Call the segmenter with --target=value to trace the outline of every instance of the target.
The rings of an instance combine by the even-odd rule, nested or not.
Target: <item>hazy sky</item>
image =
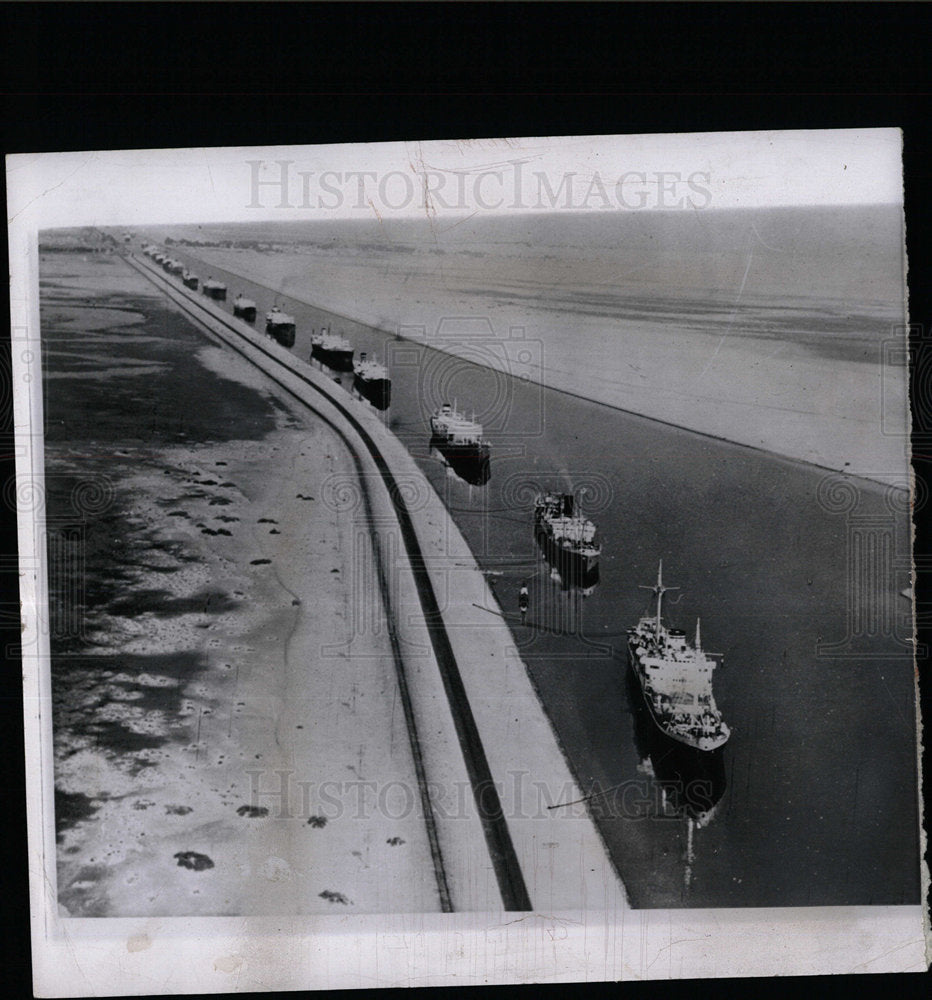
[[[50,154],[18,154],[7,157],[8,205],[13,226],[131,225],[144,223],[406,217],[429,215],[450,219],[474,214],[561,210],[636,211],[800,205],[902,203],[901,136],[897,129],[839,130],[471,140],[313,146],[108,151]]]

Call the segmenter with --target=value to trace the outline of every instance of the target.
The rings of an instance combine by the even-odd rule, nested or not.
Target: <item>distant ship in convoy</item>
[[[601,543],[596,539],[597,529],[593,522],[586,518],[578,508],[573,495],[547,492],[536,497],[534,520],[536,537],[544,549],[549,562],[568,577],[585,579],[596,572],[601,552]]]
[[[361,352],[358,361],[353,362],[354,386],[360,394],[366,397],[377,409],[384,410],[389,407],[391,396],[391,381],[387,368],[378,362],[374,357],[370,359],[365,352]]]
[[[662,596],[669,589],[662,584],[662,560],[656,585],[644,588],[653,590],[657,598],[656,615],[642,617],[637,626],[627,630],[629,664],[640,686],[645,704],[656,727],[666,736],[678,743],[699,751],[713,751],[724,745],[730,736],[730,730],[723,720],[713,698],[712,676],[716,663],[701,648],[699,624],[697,620],[695,647],[690,646],[683,631],[664,627],[661,615]]]
[[[251,323],[255,321],[257,314],[257,307],[255,302],[247,298],[241,292],[233,301],[233,315]]]
[[[203,293],[212,299],[219,301],[225,301],[227,292],[226,285],[209,277],[203,282],[202,289]]]
[[[163,267],[166,272],[172,275],[181,275],[185,269],[183,263],[176,259],[169,258],[163,263]]]
[[[293,346],[295,342],[296,329],[294,317],[284,313],[276,304],[266,315],[266,334],[274,339],[284,347],[289,348]]]
[[[483,426],[458,411],[455,404],[444,403],[429,419],[432,435],[431,446],[436,447],[460,476],[471,484],[482,485],[490,479],[490,443],[483,438]]]
[[[190,289],[197,290],[199,283],[199,278],[186,269],[182,275],[183,284]]]
[[[319,334],[312,331],[311,346],[311,358],[315,359],[333,369],[340,371],[351,371],[353,366],[353,347],[346,338],[341,335],[336,335],[329,331],[322,328]]]

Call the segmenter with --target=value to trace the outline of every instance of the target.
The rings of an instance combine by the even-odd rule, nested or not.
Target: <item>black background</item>
[[[932,489],[932,408],[930,316],[925,278],[929,268],[932,57],[926,39],[932,16],[925,4],[433,4],[177,3],[94,4],[0,4],[3,152],[320,143],[415,139],[900,126],[904,131],[910,306],[917,373],[914,379],[914,472]],[[4,951],[3,993],[31,996],[26,878],[21,676],[15,650],[16,574],[2,563],[4,667],[0,680],[4,856],[0,868]],[[841,994],[927,996],[930,975],[804,979],[488,988],[485,995],[644,995],[742,997],[747,993],[777,996],[800,988]],[[921,641],[932,647],[931,502],[917,518],[917,608]],[[8,339],[2,339],[0,485],[13,477]],[[9,501],[2,499],[0,556],[15,552],[15,533]],[[923,683],[924,716],[931,720],[929,678]],[[924,759],[926,809],[932,759]]]

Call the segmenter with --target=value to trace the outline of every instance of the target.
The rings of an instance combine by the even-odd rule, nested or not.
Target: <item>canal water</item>
[[[443,498],[488,578],[551,723],[635,907],[687,907],[907,904],[919,901],[914,671],[909,643],[909,526],[907,493],[666,425],[522,379],[521,365],[533,362],[534,343],[492,341],[481,321],[464,320],[446,333],[460,345],[475,343],[475,362],[339,316],[206,264],[176,245],[171,252],[198,273],[228,282],[228,311],[238,290],[257,301],[259,318],[276,302],[297,319],[296,356],[309,359],[311,333],[326,325],[390,367],[393,404],[381,415]],[[646,612],[661,558],[665,584],[680,587],[665,599],[665,620],[691,634],[701,616],[703,646],[722,661],[714,679],[715,698],[733,734],[720,756],[699,766],[676,759],[646,723],[626,662],[625,630]],[[562,579],[548,563],[532,536],[533,499],[541,488],[573,492],[599,529],[603,547],[597,582]],[[484,484],[468,482],[430,446],[429,413],[447,400],[482,422],[492,446],[491,478]],[[510,358],[512,377],[479,363],[491,352]],[[518,613],[518,592],[525,580],[531,597],[526,625]],[[352,392],[352,374],[331,374]]]

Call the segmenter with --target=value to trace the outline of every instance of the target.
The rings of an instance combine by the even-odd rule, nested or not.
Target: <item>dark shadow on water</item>
[[[112,613],[129,616],[148,613],[163,617],[191,614],[220,614],[235,609],[240,604],[223,591],[215,588],[206,588],[196,594],[181,598],[173,596],[169,591],[157,589],[148,589],[135,591],[110,603],[107,610]]]
[[[68,793],[55,788],[55,816],[57,836],[60,839],[64,831],[85,820],[92,818],[100,807],[94,804],[90,797],[81,793]]]
[[[491,461],[488,454],[479,455],[461,451],[448,447],[437,436],[432,436],[429,443],[430,453],[435,453],[446,467],[467,484],[479,486],[487,484],[491,478]]]
[[[681,744],[662,733],[651,719],[638,682],[630,668],[625,666],[625,683],[628,706],[634,725],[633,736],[639,759],[650,764],[654,779],[665,795],[665,804],[679,814],[704,827],[711,821],[727,787],[723,747],[713,751],[699,751]]]
[[[137,733],[121,723],[112,721],[102,721],[88,725],[86,731],[92,738],[96,738],[96,743],[100,746],[117,753],[123,752],[128,753],[157,748],[164,745],[167,737]]]
[[[99,355],[98,365],[103,371],[115,353],[125,365],[158,363],[164,366],[154,383],[153,375],[122,375],[97,381],[92,377],[53,379],[46,385],[46,435],[49,442],[87,438],[91,440],[159,447],[175,443],[180,435],[199,441],[209,437],[222,442],[234,438],[260,438],[274,429],[276,405],[268,397],[240,383],[221,377],[198,364],[196,350],[207,345],[207,339],[180,314],[157,301],[124,297],[94,295],[94,308],[126,308],[145,315],[144,322],[132,324],[133,334],[146,334],[145,339],[128,338],[122,328],[101,331],[92,343],[82,343],[82,358],[55,355],[51,375],[85,371],[89,356]],[[58,328],[55,316],[43,302],[42,335],[48,347],[74,344],[75,330],[70,323]],[[68,302],[64,308],[80,322],[80,304]],[[173,370],[184,369],[184,378],[173,377]]]
[[[141,751],[154,750],[188,739],[184,724],[163,733],[162,726],[176,724],[182,719],[182,703],[186,686],[208,667],[207,658],[198,651],[167,654],[133,654],[117,653],[100,656],[52,656],[53,738],[57,755],[63,764],[73,755],[85,751],[102,756],[132,778],[155,762],[133,756]],[[58,834],[93,814],[87,796],[67,794],[56,790],[56,826]],[[115,706],[126,706],[128,721],[101,717],[103,710],[112,711]],[[153,733],[139,732],[135,729],[152,712]],[[132,696],[127,699],[116,694]]]

